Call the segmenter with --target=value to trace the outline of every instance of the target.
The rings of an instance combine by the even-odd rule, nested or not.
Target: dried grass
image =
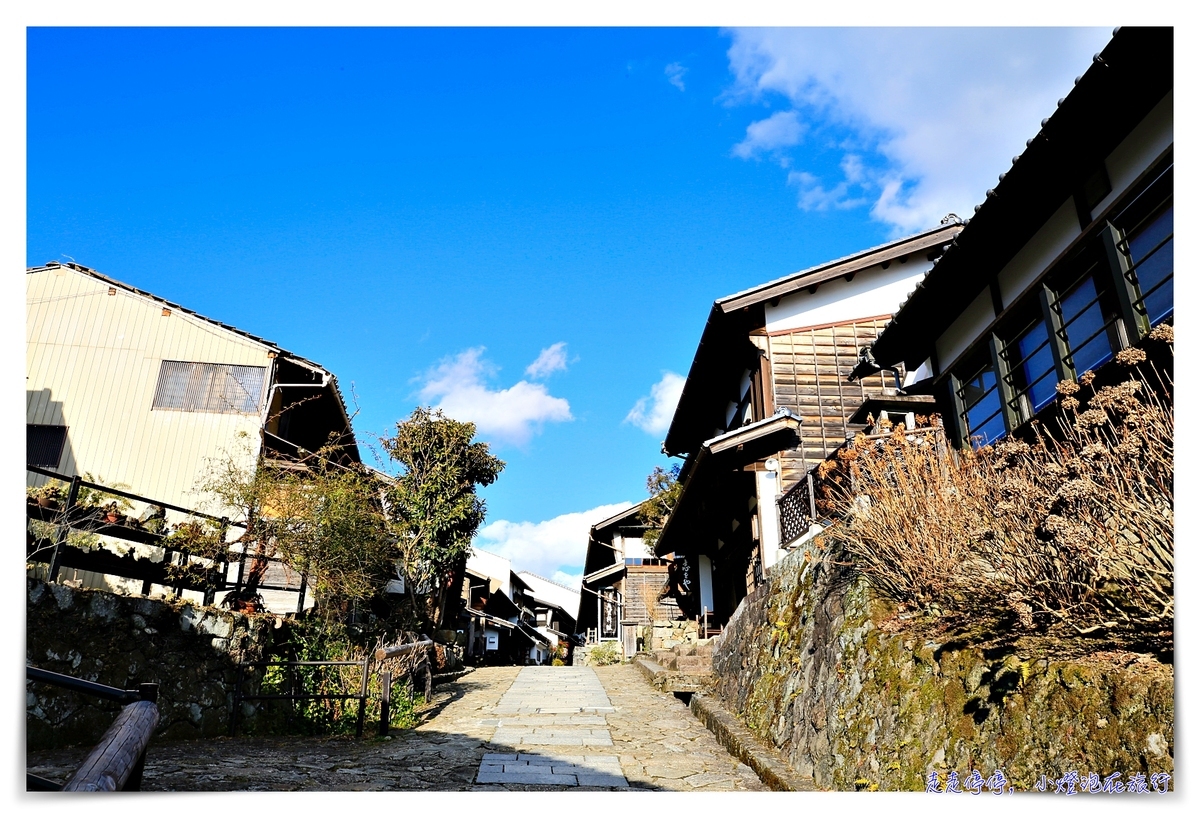
[[[995,446],[949,454],[936,436],[907,434],[901,425],[885,440],[858,439],[826,470],[827,502],[843,522],[829,533],[876,589],[895,600],[937,614],[979,615],[1025,630],[1058,626],[1082,635],[1108,630],[1169,631],[1173,617],[1173,413],[1169,387],[1155,371],[1156,391],[1136,370],[1124,383],[1095,389],[1091,373],[1058,386],[1064,416],[1054,437],[1039,430],[1033,443],[1010,439]],[[1124,366],[1137,367],[1143,359],[1125,355]]]

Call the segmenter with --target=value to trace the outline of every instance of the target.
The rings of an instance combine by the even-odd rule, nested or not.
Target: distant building
[[[588,644],[619,639],[626,645],[632,643],[636,650],[636,628],[654,621],[668,621],[680,618],[680,611],[673,598],[662,596],[668,577],[670,559],[655,557],[647,549],[642,538],[646,528],[640,517],[640,504],[597,523],[590,529],[579,602],[577,628]]]
[[[462,592],[465,604],[461,616],[467,659],[504,664],[548,664],[561,643],[570,651],[579,599],[577,592],[529,572],[513,572],[509,559],[474,548],[467,562]]]

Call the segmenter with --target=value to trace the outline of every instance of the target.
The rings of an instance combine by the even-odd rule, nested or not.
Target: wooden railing
[[[241,547],[236,578],[230,582],[231,560],[222,560],[206,565],[196,564],[186,551],[171,548],[166,535],[118,523],[108,523],[96,516],[97,508],[78,505],[79,490],[85,488],[187,515],[188,519],[200,519],[215,523],[221,539],[229,528],[245,528],[244,524],[85,480],[28,464],[27,471],[68,484],[67,499],[61,506],[43,507],[31,498],[27,503],[27,518],[58,526],[53,541],[35,540],[26,554],[27,562],[49,563],[48,580],[54,582],[64,567],[143,581],[141,595],[149,595],[153,584],[172,588],[177,596],[187,589],[203,593],[203,604],[214,604],[217,593],[230,590],[239,596],[245,584],[246,562],[260,559]],[[82,549],[69,544],[68,537],[71,530],[84,532],[163,549],[162,561],[120,555],[104,548]],[[297,612],[302,612],[307,588],[307,575],[300,572],[298,589],[286,580],[282,583],[260,582],[256,586],[259,591],[281,591],[298,593]],[[263,557],[270,565],[283,566],[283,562],[275,557]],[[175,564],[190,570],[171,571]]]
[[[781,544],[785,546],[805,535],[816,520],[813,473],[810,471],[778,500],[778,504],[780,524]]]
[[[145,683],[135,690],[124,690],[27,665],[26,680],[60,687],[84,694],[118,702],[125,705],[89,755],[66,783],[61,784],[27,772],[27,791],[115,791],[140,789],[147,747],[159,721],[157,702],[158,684]]]
[[[239,663],[234,692],[229,731],[231,736],[236,735],[240,720],[241,704],[247,701],[286,701],[290,702],[318,700],[358,700],[358,706],[355,736],[361,737],[364,727],[366,702],[367,698],[369,666],[372,655],[368,654],[360,661],[256,661]],[[330,693],[304,692],[295,678],[294,669],[302,667],[333,667],[338,666],[356,666],[362,668],[359,693]],[[291,692],[280,694],[247,694],[242,692],[246,679],[246,670],[252,667],[274,667],[286,667],[293,672],[287,686]]]
[[[376,649],[374,656],[377,662],[405,657],[418,650],[426,649],[433,645],[433,641],[423,635],[422,639],[414,642]],[[381,689],[379,735],[384,736],[388,735],[391,717],[390,709],[392,681],[392,670],[381,671]],[[422,669],[425,680],[425,697],[428,702],[432,688],[432,671],[427,661],[416,665],[407,675],[413,677],[415,689],[415,673]]]

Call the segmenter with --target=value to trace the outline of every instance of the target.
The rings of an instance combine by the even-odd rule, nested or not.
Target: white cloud
[[[631,507],[632,503],[625,502],[600,506],[586,511],[569,513],[541,522],[514,522],[499,520],[488,524],[479,531],[473,543],[476,547],[510,559],[513,571],[528,571],[564,584],[570,579],[578,580],[586,554],[588,531],[592,525]]]
[[[520,381],[507,389],[491,390],[484,380],[495,373],[495,368],[482,358],[483,347],[469,349],[453,357],[444,360],[426,374],[424,383],[419,392],[421,400],[433,403],[449,417],[475,423],[479,433],[495,442],[504,442],[524,445],[544,422],[557,422],[573,420],[567,400],[550,395],[544,385]]]
[[[830,208],[847,209],[869,203],[869,199],[863,195],[873,183],[878,181],[879,176],[870,173],[864,168],[861,158],[854,154],[846,154],[841,163],[844,178],[830,189],[826,189],[819,178],[805,171],[790,171],[787,178],[788,184],[798,187],[798,204],[801,209],[808,211],[822,211]],[[853,186],[861,195],[852,196],[850,192]]]
[[[667,77],[669,83],[676,87],[681,91],[685,91],[685,86],[683,78],[688,69],[677,62],[672,62],[665,67],[664,72]]]
[[[558,342],[542,350],[536,359],[526,368],[525,373],[529,378],[538,379],[546,377],[553,373],[567,368],[566,347],[566,342]]]
[[[762,152],[775,151],[781,148],[793,146],[799,143],[804,131],[804,125],[800,122],[798,113],[794,110],[777,112],[766,119],[753,122],[747,127],[745,138],[732,149],[733,155],[746,159],[754,157]]]
[[[576,573],[567,573],[561,570],[557,570],[550,579],[554,582],[572,588],[579,588],[582,584],[582,572]]]
[[[728,97],[734,101],[757,100],[768,94],[783,95],[793,108],[752,124],[733,154],[748,158],[769,145],[770,123],[792,113],[798,128],[807,124],[814,134],[828,134],[847,153],[868,154],[865,165],[842,166],[843,178],[828,185],[809,170],[789,173],[789,182],[797,186],[799,206],[810,209],[871,203],[871,216],[901,231],[929,228],[950,211],[967,217],[1038,129],[1040,120],[1055,111],[1055,101],[1070,92],[1073,78],[1089,68],[1091,55],[1102,49],[1110,36],[1109,29],[1025,28],[845,29],[779,28],[734,30],[728,56],[736,81]],[[850,134],[849,145],[833,134]],[[760,125],[763,137],[751,138]]]
[[[669,428],[686,379],[681,375],[667,371],[660,380],[651,387],[650,395],[641,397],[627,415],[625,421],[634,425],[649,433],[661,434]]]

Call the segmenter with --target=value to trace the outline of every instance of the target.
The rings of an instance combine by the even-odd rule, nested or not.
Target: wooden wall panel
[[[809,470],[840,446],[851,429],[847,421],[866,398],[894,388],[895,383],[890,373],[880,373],[851,384],[846,379],[857,363],[859,348],[872,344],[889,319],[872,318],[813,329],[799,329],[769,336],[775,407],[786,407],[801,417],[801,445],[782,454],[782,491],[789,489]]]

